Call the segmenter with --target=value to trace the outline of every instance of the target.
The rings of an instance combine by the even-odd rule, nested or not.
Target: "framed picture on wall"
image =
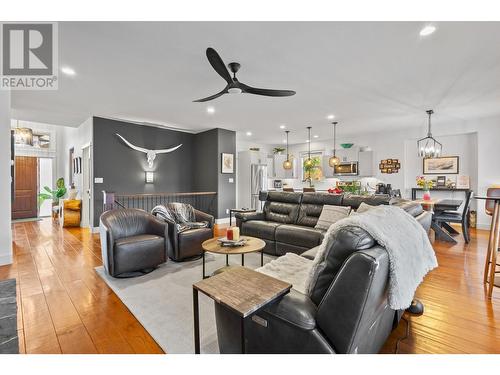
[[[447,174],[459,174],[459,156],[443,156],[445,157],[429,158],[423,158],[423,174],[440,174],[438,175]]]
[[[221,156],[221,173],[226,174],[230,174],[234,173],[234,154],[230,153],[222,153]]]

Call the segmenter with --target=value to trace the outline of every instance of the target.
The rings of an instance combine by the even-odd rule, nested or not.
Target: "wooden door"
[[[33,157],[23,157],[15,157],[15,196],[12,208],[12,219],[30,218],[37,217],[37,199],[38,177],[37,158]]]

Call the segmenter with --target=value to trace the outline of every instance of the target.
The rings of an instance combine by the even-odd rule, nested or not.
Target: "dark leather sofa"
[[[167,225],[145,211],[137,209],[115,209],[103,213],[100,218],[100,235],[103,264],[109,274],[114,277],[129,277],[138,276],[151,271],[159,265],[167,261],[168,232]]]
[[[273,255],[283,255],[288,252],[300,254],[320,244],[326,231],[314,228],[325,204],[329,205],[350,206],[354,209],[358,208],[362,202],[371,205],[394,204],[399,206],[412,215],[428,230],[431,224],[432,216],[429,212],[423,210],[421,204],[401,199],[392,199],[386,195],[363,196],[359,195],[339,195],[324,193],[276,192],[268,192],[263,211],[251,213],[238,213],[234,216],[242,234],[259,238],[265,241],[266,245],[263,252]]]
[[[290,354],[335,353],[347,354],[354,353],[378,353],[393,329],[399,322],[403,311],[392,310],[388,304],[389,259],[387,251],[376,242],[364,229],[357,227],[347,227],[339,231],[319,269],[319,276],[309,296],[292,289],[290,293],[244,321],[247,353],[273,354],[286,353]],[[241,321],[230,311],[216,302],[215,309],[220,353],[241,353]],[[293,210],[300,218],[300,210],[287,204],[283,208],[282,203],[290,203],[291,199],[300,200],[299,194],[282,196],[271,194],[268,197],[267,210],[272,218],[284,220]],[[356,207],[362,202],[355,196],[332,198],[308,197],[304,194],[307,216],[316,215],[317,208],[309,206],[322,199],[326,202],[339,202]],[[414,204],[402,201],[396,203],[414,215],[427,231],[430,225],[430,215]],[[318,247],[303,252],[301,256],[311,259],[315,257]],[[371,203],[379,202],[380,197],[375,197]],[[268,202],[279,202],[277,206]],[[241,222],[244,229],[246,221]],[[276,232],[280,226],[274,226]]]

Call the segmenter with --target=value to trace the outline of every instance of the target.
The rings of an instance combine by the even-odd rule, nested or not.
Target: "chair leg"
[[[469,227],[466,219],[465,218],[462,222],[462,229],[463,235],[466,243],[467,245],[470,241],[470,238]]]

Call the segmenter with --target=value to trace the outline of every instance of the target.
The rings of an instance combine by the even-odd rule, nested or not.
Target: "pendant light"
[[[285,131],[286,135],[286,153],[287,157],[285,161],[283,163],[283,167],[285,170],[289,170],[292,169],[292,162],[290,161],[289,154],[289,131],[287,130]]]
[[[340,163],[340,159],[336,156],[336,124],[337,126],[338,122],[333,122],[333,141],[334,145],[333,152],[333,156],[329,158],[329,166],[333,168]]]
[[[431,128],[431,115],[434,113],[433,110],[427,110],[426,112],[428,115],[428,132],[426,137],[421,139],[417,141],[418,155],[425,158],[433,158],[441,156],[442,152],[442,144],[435,139],[432,135]]]
[[[32,129],[28,128],[20,128],[19,125],[19,120],[17,120],[17,127],[16,127],[14,135],[15,139],[15,144],[20,145],[26,145],[33,146],[33,133]]]
[[[308,168],[312,167],[313,163],[313,162],[311,158],[311,128],[313,127],[309,126],[307,127],[308,131],[308,157],[304,162],[304,167]]]

